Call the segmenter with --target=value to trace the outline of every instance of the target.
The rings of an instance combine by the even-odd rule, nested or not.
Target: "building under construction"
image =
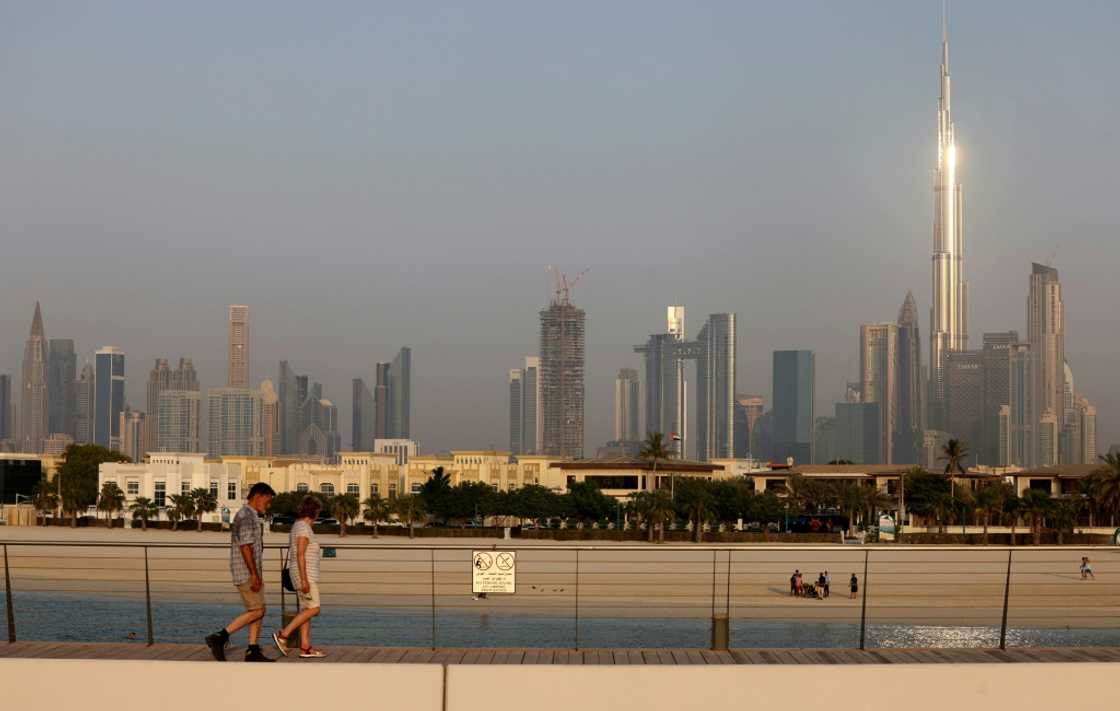
[[[570,289],[578,279],[569,284],[564,277],[558,276],[553,298],[549,308],[540,312],[540,392],[543,421],[543,454],[571,458],[583,458],[585,393],[584,379],[585,357],[585,312],[572,304],[570,298]]]

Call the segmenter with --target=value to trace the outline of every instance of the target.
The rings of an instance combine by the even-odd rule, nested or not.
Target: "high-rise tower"
[[[235,388],[249,388],[249,307],[245,305],[230,305],[229,310],[229,344],[228,387]]]
[[[629,368],[623,368],[619,372],[614,385],[614,405],[613,430],[614,440],[628,442],[636,441],[641,439],[639,420],[639,380],[637,371]]]
[[[49,344],[48,379],[49,402],[48,411],[49,433],[54,434],[58,433],[73,434],[77,373],[74,341],[70,339],[51,339]]]
[[[963,238],[962,193],[958,172],[959,161],[951,112],[951,94],[947,24],[943,17],[942,38],[942,58],[940,70],[940,96],[938,104],[938,153],[934,189],[934,211],[932,269],[932,297],[930,332],[930,376],[929,393],[930,425],[937,429],[944,428],[945,375],[946,353],[967,348],[967,284],[963,278]]]
[[[22,374],[20,429],[22,437],[22,450],[30,452],[41,452],[44,441],[48,434],[48,412],[49,406],[48,383],[48,344],[45,338],[40,304],[36,302],[30,333],[25,345]]]
[[[95,382],[93,395],[93,429],[92,434],[94,443],[109,449],[119,449],[121,445],[120,416],[125,407],[125,355],[121,350],[111,346],[107,346],[95,352]]]
[[[908,291],[897,320],[898,330],[898,359],[897,378],[898,400],[897,425],[892,446],[892,463],[917,463],[920,448],[924,413],[922,406],[923,398],[922,369],[918,310],[912,294]]]
[[[543,431],[542,453],[561,457],[582,458],[584,441],[584,418],[585,312],[570,301],[570,285],[566,279],[560,278],[549,308],[540,311],[540,391]]]
[[[1064,417],[1065,395],[1064,308],[1058,271],[1052,267],[1035,263],[1032,267],[1029,284],[1027,323],[1028,339],[1032,352],[1034,407],[1033,419],[1037,425],[1044,418],[1054,417],[1059,421]],[[1039,466],[1047,466],[1059,463],[1053,455],[1054,446],[1040,437],[1037,441],[1039,448],[1035,464]]]

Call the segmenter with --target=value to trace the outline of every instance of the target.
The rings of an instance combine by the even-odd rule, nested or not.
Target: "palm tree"
[[[951,486],[951,493],[955,495],[956,474],[966,474],[965,463],[970,452],[967,446],[960,440],[953,438],[944,445],[939,460],[946,462],[944,473],[950,478]],[[962,535],[965,531],[964,520],[962,516]]]
[[[979,489],[975,498],[975,505],[983,520],[982,543],[987,546],[989,540],[989,525],[992,514],[1002,510],[1004,502],[1004,490],[997,484],[988,484]]]
[[[206,488],[197,488],[189,492],[195,503],[194,515],[197,521],[197,530],[202,531],[202,518],[204,514],[211,513],[216,511],[218,502],[216,495]]]
[[[407,494],[399,496],[391,501],[392,510],[407,523],[409,533],[409,539],[414,538],[414,522],[424,517],[426,509],[424,499],[418,495]]]
[[[1115,516],[1120,510],[1120,454],[1110,452],[1099,457],[1101,466],[1090,475],[1087,484],[1087,493],[1102,513],[1108,513],[1111,517],[1111,522],[1115,524]]]
[[[1023,511],[1031,517],[1031,525],[1035,545],[1040,545],[1044,518],[1051,510],[1053,503],[1048,491],[1037,489],[1027,489],[1021,498]]]
[[[1076,502],[1066,499],[1060,499],[1052,502],[1050,509],[1050,515],[1051,521],[1057,533],[1057,545],[1064,545],[1064,534],[1068,532],[1072,534],[1077,518],[1077,506]]]
[[[171,505],[168,510],[168,514],[173,523],[172,528],[173,530],[177,528],[177,523],[181,520],[189,520],[193,518],[196,506],[193,498],[190,493],[184,493],[179,495],[172,495],[168,497]]]
[[[849,523],[849,533],[855,530],[857,513],[863,509],[864,503],[864,493],[861,485],[854,482],[844,482],[841,486],[839,492],[839,499],[842,507],[848,517]]]
[[[652,475],[654,487],[656,487],[657,477],[657,468],[659,460],[667,460],[671,457],[671,452],[665,441],[662,433],[658,432],[653,432],[648,434],[646,439],[642,444],[639,454],[639,458],[652,462],[653,471]],[[675,493],[674,483],[671,478],[670,499]],[[647,487],[648,490],[653,487]]]
[[[114,513],[123,509],[125,501],[125,494],[115,482],[109,481],[104,483],[99,494],[97,505],[97,510],[107,512],[107,527],[111,527]]]
[[[894,504],[894,499],[874,485],[863,485],[863,504],[868,516],[869,525],[871,524],[878,525],[878,512],[890,509]]]
[[[330,509],[332,516],[340,522],[340,536],[345,538],[348,522],[352,520],[358,515],[360,508],[359,501],[356,495],[352,494],[341,494],[331,498],[329,502]]]
[[[633,495],[633,504],[635,512],[646,523],[648,539],[650,543],[654,542],[654,530],[658,530],[658,540],[663,542],[665,523],[674,513],[673,503],[668,493],[661,489],[652,491],[638,492]]]
[[[149,520],[157,518],[159,513],[159,507],[155,505],[154,501],[146,497],[137,497],[129,508],[132,514],[133,521],[137,520],[141,521],[142,530],[146,531]]]
[[[382,521],[387,520],[391,512],[391,509],[389,501],[378,496],[371,496],[361,503],[365,508],[362,517],[373,525],[373,537],[378,537],[378,524]]]
[[[1019,496],[1014,486],[1006,484],[1001,484],[1000,487],[1002,491],[1002,512],[1005,517],[1010,519],[1010,544],[1015,546],[1015,541],[1016,531],[1022,506],[1022,500]]]
[[[59,507],[60,498],[54,489],[53,485],[45,479],[37,483],[33,492],[32,502],[36,510],[37,514],[42,520],[42,525],[46,525],[46,513],[53,512]]]

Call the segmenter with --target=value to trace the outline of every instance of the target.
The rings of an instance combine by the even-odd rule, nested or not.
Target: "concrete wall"
[[[209,708],[378,708],[414,711],[600,711],[704,709],[708,711],[759,709],[813,708],[878,711],[889,708],[922,711],[1014,709],[1018,711],[1114,709],[1120,694],[1115,684],[1118,664],[1039,664],[653,667],[629,666],[451,666],[446,669],[439,665],[314,664],[251,665],[196,662],[50,660],[0,660],[0,708],[24,711],[57,711],[61,708],[122,711],[196,711]]]

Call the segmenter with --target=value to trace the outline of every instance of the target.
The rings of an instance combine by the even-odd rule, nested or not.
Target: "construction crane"
[[[576,277],[569,282],[567,276],[563,274],[554,266],[550,265],[548,269],[553,278],[553,299],[554,303],[565,304],[570,304],[570,294],[572,289],[590,269],[586,268],[579,272]]]

